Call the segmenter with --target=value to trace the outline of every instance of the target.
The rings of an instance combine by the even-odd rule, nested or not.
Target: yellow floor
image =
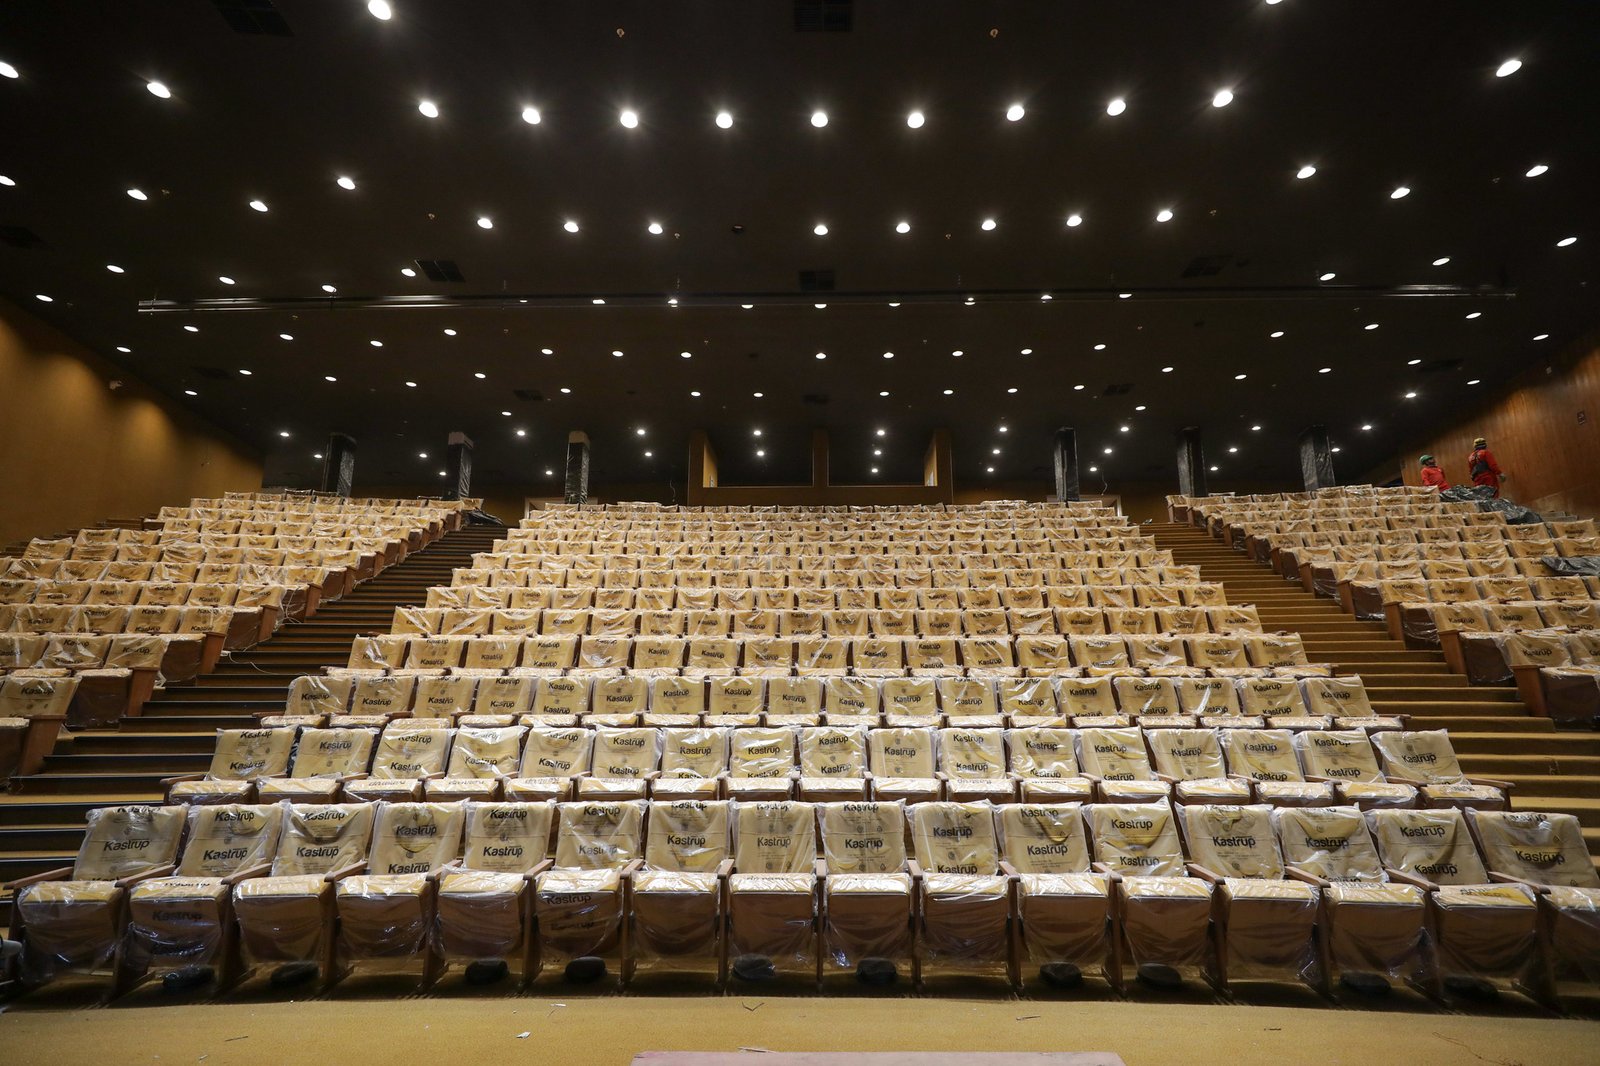
[[[213,1003],[73,1009],[23,1002],[0,1014],[0,1060],[11,1066],[51,1066],[200,1063],[210,1066],[351,1066],[465,1062],[593,1063],[623,1066],[642,1050],[1112,1050],[1132,1066],[1170,1064],[1422,1066],[1488,1063],[1498,1066],[1590,1066],[1600,1060],[1600,1022],[1542,1016],[1519,1006],[1488,1016],[1438,1012],[1112,1001],[1044,1002],[1011,999],[758,997],[482,997],[478,996]]]

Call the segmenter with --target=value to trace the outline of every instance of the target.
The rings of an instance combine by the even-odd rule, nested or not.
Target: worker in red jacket
[[[1422,454],[1419,460],[1421,467],[1420,474],[1421,482],[1424,487],[1432,487],[1441,492],[1448,490],[1450,486],[1442,470],[1437,464],[1435,457],[1430,454]]]
[[[1488,448],[1486,438],[1479,437],[1474,440],[1474,448],[1468,458],[1469,471],[1474,485],[1490,487],[1494,490],[1494,496],[1499,497],[1499,485],[1505,478],[1492,453]]]

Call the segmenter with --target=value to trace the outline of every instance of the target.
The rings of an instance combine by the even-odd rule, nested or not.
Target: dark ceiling
[[[1114,481],[1171,477],[1174,430],[1199,424],[1220,479],[1291,476],[1298,432],[1326,422],[1354,475],[1595,325],[1600,3],[1395,0],[1069,3],[505,2],[394,0],[392,20],[374,19],[363,0],[11,0],[0,7],[0,59],[18,70],[0,92],[0,291],[264,451],[269,482],[312,482],[330,430],[359,438],[358,485],[436,479],[449,430],[475,438],[477,485],[548,486],[568,429],[589,432],[599,482],[681,479],[689,431],[704,426],[718,446],[724,482],[806,480],[811,426],[831,428],[836,481],[917,481],[930,430],[952,430],[960,483],[1045,478],[1053,428],[1078,426],[1083,465]],[[454,261],[464,282],[402,276],[418,259]],[[240,15],[277,12],[290,35],[237,32]],[[801,32],[796,21],[821,10],[849,28]]]

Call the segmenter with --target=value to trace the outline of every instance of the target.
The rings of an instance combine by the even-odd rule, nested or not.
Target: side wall
[[[197,497],[260,487],[261,464],[243,445],[53,328],[13,306],[0,301],[0,475],[0,545],[83,526],[112,517],[132,517]],[[123,382],[115,391],[108,386],[113,379]]]
[[[1418,484],[1418,454],[1435,454],[1451,484],[1470,483],[1466,460],[1475,437],[1484,436],[1508,478],[1501,491],[1509,498],[1537,510],[1564,510],[1586,517],[1600,517],[1600,333],[1592,334],[1564,350],[1559,356],[1530,368],[1445,432],[1413,440],[1384,467],[1371,473],[1375,483],[1402,474],[1407,484]]]

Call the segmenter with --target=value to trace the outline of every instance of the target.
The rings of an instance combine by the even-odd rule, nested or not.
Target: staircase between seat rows
[[[1255,604],[1265,629],[1299,632],[1310,660],[1360,675],[1378,713],[1411,715],[1413,729],[1447,728],[1467,774],[1513,782],[1512,808],[1569,812],[1579,817],[1591,856],[1600,856],[1600,732],[1556,731],[1550,719],[1533,717],[1512,686],[1472,686],[1464,676],[1452,672],[1438,649],[1411,649],[1390,637],[1383,623],[1355,619],[1331,599],[1317,597],[1192,525],[1162,523],[1144,527],[1154,538],[1157,548],[1172,549],[1175,563],[1201,566],[1201,580],[1223,584],[1230,604]]]
[[[504,533],[499,527],[468,527],[452,532],[322,608],[308,621],[285,624],[270,640],[225,659],[215,672],[158,692],[138,717],[124,718],[117,730],[64,734],[38,774],[14,779],[12,794],[0,793],[0,883],[71,863],[82,838],[86,812],[93,807],[130,802],[156,802],[162,798],[161,778],[207,769],[218,729],[249,726],[256,714],[283,710],[293,678],[346,664],[356,635],[389,631],[395,606],[423,604],[428,586],[450,584],[452,568],[469,566],[472,553],[491,550],[493,540]],[[9,922],[9,893],[0,902],[0,926]]]

